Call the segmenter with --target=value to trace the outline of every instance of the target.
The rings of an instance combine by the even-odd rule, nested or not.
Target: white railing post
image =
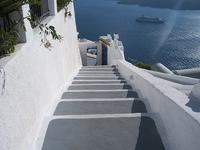
[[[49,10],[49,14],[52,16],[57,14],[57,0],[48,0]]]

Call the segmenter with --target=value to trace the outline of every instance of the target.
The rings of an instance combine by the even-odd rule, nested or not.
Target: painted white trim
[[[95,101],[93,102],[98,101],[133,101],[139,99],[137,100],[141,100],[142,99],[134,98],[106,98],[108,99],[104,98],[105,99],[101,98],[97,99],[98,98],[93,99],[95,98],[89,98],[85,99],[62,99],[59,101],[58,102],[58,103],[63,102],[75,102],[90,101]]]
[[[66,115],[54,116],[50,119],[52,120],[61,119],[95,119],[110,118],[135,118],[135,117],[139,118],[143,115],[140,113],[128,113],[126,114],[97,114],[81,115]],[[149,116],[148,114],[144,114],[145,116]]]

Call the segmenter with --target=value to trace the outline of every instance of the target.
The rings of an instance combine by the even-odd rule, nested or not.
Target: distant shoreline
[[[118,0],[118,4],[131,5],[136,5],[149,7],[156,8],[163,8],[177,10],[200,10],[200,0],[179,0],[181,1],[177,0]]]

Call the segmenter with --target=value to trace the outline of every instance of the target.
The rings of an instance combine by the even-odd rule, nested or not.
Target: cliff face
[[[165,8],[179,10],[200,10],[200,1],[198,0],[166,0],[168,1],[160,0],[118,0],[119,5],[120,4],[124,4],[129,5],[131,4],[143,6],[157,8]]]

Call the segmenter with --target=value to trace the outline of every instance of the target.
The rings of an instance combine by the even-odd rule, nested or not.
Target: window
[[[40,21],[44,19],[48,16],[49,16],[49,11],[48,0],[42,0],[41,5],[36,4],[32,5],[30,5],[30,9],[31,15],[33,22],[31,25],[33,26],[31,27],[36,27],[37,25],[37,23],[33,21],[39,20],[40,20]]]

